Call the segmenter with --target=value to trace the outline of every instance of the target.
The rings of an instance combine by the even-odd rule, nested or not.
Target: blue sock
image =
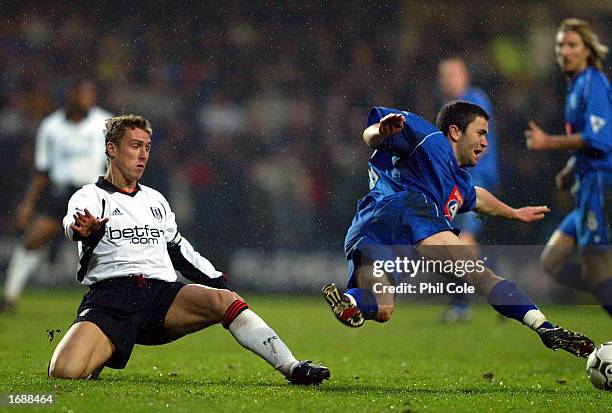
[[[378,305],[375,297],[373,293],[367,289],[353,288],[343,293],[349,295],[353,297],[358,307],[362,312],[365,319],[371,319],[377,314],[378,310]]]
[[[608,279],[596,285],[593,289],[593,293],[597,298],[601,304],[604,309],[608,312],[611,317],[612,315],[612,279]]]
[[[530,299],[516,284],[508,280],[502,280],[494,286],[487,297],[487,302],[497,311],[504,316],[518,320],[520,322],[524,321],[525,314],[531,310],[538,310],[537,306]],[[546,320],[539,327],[553,328],[553,325]]]

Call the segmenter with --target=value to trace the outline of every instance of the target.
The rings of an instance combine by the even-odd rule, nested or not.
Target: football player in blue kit
[[[495,215],[527,222],[542,219],[549,210],[544,206],[513,208],[500,201],[485,189],[473,185],[471,176],[464,167],[475,165],[487,145],[488,115],[481,107],[464,101],[453,101],[443,107],[437,117],[437,126],[410,112],[378,107],[370,111],[362,139],[374,150],[369,162],[370,192],[359,201],[356,215],[345,239],[345,250],[349,266],[348,290],[342,294],[334,284],[325,285],[323,293],[337,319],[349,327],[360,327],[367,318],[386,323],[390,318],[394,309],[393,294],[375,294],[375,284],[397,285],[396,272],[386,272],[386,277],[377,277],[374,272],[375,261],[390,259],[394,246],[413,245],[423,257],[458,261],[476,260],[471,249],[457,236],[457,232],[451,222],[456,214],[472,210],[489,215]],[[545,345],[555,350],[561,348],[577,356],[586,357],[594,348],[593,342],[587,337],[552,324],[524,292],[514,283],[498,276],[485,266],[483,270],[468,270],[462,277],[502,315],[518,320],[537,332]]]
[[[474,185],[485,188],[494,193],[498,185],[499,179],[499,163],[497,143],[493,119],[493,107],[486,93],[482,90],[470,84],[470,74],[464,59],[458,56],[450,56],[441,59],[438,65],[438,82],[444,101],[461,100],[478,105],[485,110],[489,117],[486,149],[480,157],[476,166],[472,167],[469,171],[472,176]],[[478,251],[479,238],[483,229],[483,218],[471,211],[455,217],[454,226],[461,229],[460,238],[468,244],[473,245],[476,251]],[[468,294],[453,294],[449,308],[443,313],[442,320],[446,322],[467,321],[470,315]]]
[[[572,190],[576,199],[576,208],[568,214],[550,238],[541,258],[544,269],[552,276],[563,284],[593,293],[608,313],[612,316],[612,253],[610,249],[611,232],[612,170],[612,91],[608,80],[602,70],[602,63],[608,49],[602,44],[587,22],[572,18],[563,21],[557,33],[555,50],[558,64],[565,75],[568,85],[565,113],[566,135],[549,135],[531,121],[525,134],[528,148],[532,150],[565,150],[575,152],[565,167],[555,178],[558,189],[569,188],[575,179],[575,184]],[[570,259],[577,254],[579,258],[578,262]]]

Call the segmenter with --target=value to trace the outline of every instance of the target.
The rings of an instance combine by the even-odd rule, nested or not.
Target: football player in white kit
[[[86,185],[71,196],[63,223],[67,238],[77,241],[80,259],[77,279],[89,288],[82,301],[73,324],[57,346],[50,362],[48,373],[51,378],[94,378],[104,366],[120,369],[125,367],[135,344],[153,345],[166,343],[220,322],[241,345],[258,355],[280,372],[292,384],[317,385],[330,376],[329,369],[306,361],[298,361],[276,333],[234,292],[227,289],[226,279],[206,258],[202,257],[178,231],[174,214],[162,193],[139,183],[149,157],[152,130],[149,121],[140,116],[124,115],[107,120],[105,137],[108,165],[106,175],[93,184]],[[198,284],[184,284],[177,281],[176,271]]]
[[[25,231],[25,239],[15,249],[9,262],[2,306],[5,309],[13,309],[28,278],[36,269],[43,257],[43,247],[60,233],[62,219],[65,213],[66,203],[75,190],[88,183],[92,183],[105,171],[106,161],[103,150],[104,146],[104,123],[113,115],[96,105],[96,94],[95,85],[89,80],[77,79],[68,87],[64,106],[43,119],[38,129],[35,146],[35,172],[26,194],[16,212],[16,224],[19,229]]]

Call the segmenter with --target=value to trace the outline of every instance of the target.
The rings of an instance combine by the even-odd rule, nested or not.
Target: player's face
[[[72,92],[71,98],[71,102],[76,108],[87,111],[96,104],[96,91],[95,86],[92,82],[88,81],[84,81],[79,84],[76,87]]]
[[[468,86],[469,82],[469,76],[464,62],[458,59],[451,59],[440,62],[438,69],[439,70],[438,77],[439,84],[442,92],[447,98],[454,99],[460,96]]]
[[[590,50],[585,44],[581,37],[577,32],[571,31],[561,32],[557,34],[555,50],[558,64],[563,72],[569,76],[571,76],[581,72],[588,66],[588,59],[590,54]]]
[[[149,134],[145,131],[141,129],[136,128],[134,129],[128,129],[124,134],[119,145],[115,145],[112,160],[113,164],[129,182],[132,182],[140,180],[145,170],[149,157],[151,145],[151,139]]]
[[[478,116],[469,124],[464,132],[459,132],[459,138],[457,142],[457,155],[459,166],[475,166],[487,147],[487,143],[486,136],[488,132],[488,122],[484,117]]]

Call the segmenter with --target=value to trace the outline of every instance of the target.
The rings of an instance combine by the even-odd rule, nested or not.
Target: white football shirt
[[[35,152],[35,169],[42,173],[47,173],[52,183],[57,186],[69,186],[80,187],[86,184],[95,182],[98,176],[105,174],[106,162],[104,135],[105,121],[113,116],[110,113],[99,107],[93,107],[89,112],[86,118],[77,123],[70,121],[66,118],[66,112],[62,109],[53,112],[42,121],[37,132]]]
[[[131,194],[124,193],[107,181],[100,177],[96,183],[85,185],[72,196],[68,204],[68,211],[63,220],[63,224],[66,236],[73,241],[73,234],[70,226],[74,221],[73,215],[78,211],[84,213],[85,207],[96,217],[109,218],[102,233],[78,242],[79,262],[78,280],[87,286],[106,279],[136,275],[142,275],[146,278],[158,279],[172,282],[178,279],[168,251],[168,245],[179,245],[182,256],[197,270],[211,278],[221,277],[223,274],[215,269],[209,261],[196,252],[186,239],[182,238],[178,232],[174,214],[167,201],[161,193],[140,183],[136,192]]]

